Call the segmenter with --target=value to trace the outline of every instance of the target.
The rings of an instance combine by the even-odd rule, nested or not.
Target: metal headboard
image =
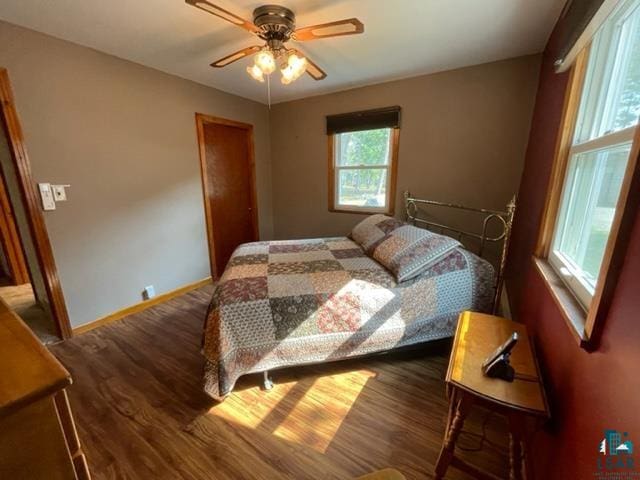
[[[492,308],[494,314],[496,313],[500,303],[504,272],[512,228],[513,219],[516,207],[516,196],[506,205],[506,211],[500,211],[468,207],[460,205],[416,198],[411,197],[410,191],[404,191],[405,209],[407,219],[415,224],[419,224],[438,229],[442,232],[454,232],[460,242],[463,237],[474,239],[480,242],[477,254],[482,257],[487,243],[502,243],[502,247],[499,261],[496,266],[495,289]],[[417,205],[423,205],[449,208],[483,215],[482,228],[480,232],[472,232],[449,226],[418,217],[419,210]],[[499,234],[492,236],[488,231],[489,224],[494,218],[500,229]]]

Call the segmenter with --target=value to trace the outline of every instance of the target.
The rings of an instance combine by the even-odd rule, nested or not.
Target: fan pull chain
[[[267,83],[268,101],[268,108],[270,111],[271,107],[271,101],[270,82],[270,75],[267,75]]]

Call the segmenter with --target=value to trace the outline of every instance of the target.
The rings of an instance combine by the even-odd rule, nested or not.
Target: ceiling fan
[[[226,56],[212,63],[212,67],[221,68],[255,53],[254,64],[246,69],[249,75],[261,83],[280,66],[281,82],[286,85],[296,80],[306,71],[315,80],[323,80],[327,75],[319,66],[310,60],[299,51],[286,45],[291,40],[302,42],[325,38],[364,33],[364,24],[355,18],[342,20],[300,28],[296,28],[295,15],[290,9],[277,5],[266,5],[256,8],[253,13],[253,22],[244,19],[206,0],[186,0],[186,3],[212,14],[246,30],[264,41],[263,45],[250,46]]]

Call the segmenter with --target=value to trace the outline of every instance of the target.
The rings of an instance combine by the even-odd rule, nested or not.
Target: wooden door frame
[[[22,201],[24,205],[30,231],[36,251],[36,255],[43,278],[53,318],[58,334],[63,340],[72,337],[72,331],[50,241],[46,227],[35,183],[32,176],[23,133],[18,116],[7,70],[0,67],[0,113],[16,173]]]
[[[211,275],[214,280],[217,279],[222,272],[217,272],[215,253],[215,245],[213,232],[214,222],[213,214],[208,199],[210,191],[206,180],[209,176],[206,159],[206,149],[204,133],[204,128],[206,124],[215,124],[229,126],[242,129],[247,131],[248,150],[250,175],[250,198],[252,214],[251,217],[252,222],[253,240],[259,240],[257,195],[255,163],[255,155],[253,125],[223,118],[199,113],[195,114],[202,186],[203,190],[203,197],[208,241]]]
[[[6,179],[2,178],[0,182],[0,240],[9,271],[10,280],[12,285],[20,285],[28,283],[31,281],[29,272],[24,255],[21,238],[15,222],[15,215],[7,192]]]

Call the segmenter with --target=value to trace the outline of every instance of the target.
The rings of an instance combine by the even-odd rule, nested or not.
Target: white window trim
[[[576,155],[590,152],[612,147],[623,144],[632,142],[636,128],[636,124],[623,130],[601,136],[592,140],[577,144],[572,146],[569,152],[569,157]]]

